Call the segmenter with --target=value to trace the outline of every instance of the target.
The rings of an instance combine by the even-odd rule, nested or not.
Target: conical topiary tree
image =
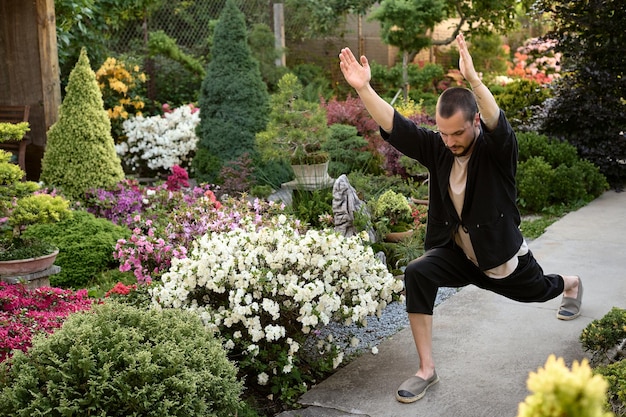
[[[116,153],[112,136],[110,120],[105,110],[101,93],[97,83],[95,74],[90,65],[86,50],[83,48],[76,65],[70,74],[65,97],[60,108],[58,121],[49,129],[46,148],[42,161],[42,171],[39,179],[47,186],[60,189],[66,197],[76,200],[82,200],[86,191],[92,188],[105,188],[113,186],[125,177],[120,160]]]
[[[247,43],[247,31],[244,16],[238,9],[232,0],[227,1],[215,28],[213,47],[211,51],[212,60],[207,67],[207,74],[203,81],[199,98],[200,116],[201,120],[197,131],[199,139],[198,148],[193,163],[195,177],[200,180],[213,182],[217,180],[219,172],[224,165],[246,153],[254,157],[256,153],[255,148],[255,134],[264,129],[268,119],[269,109],[269,95],[261,75],[258,62],[254,59]]]

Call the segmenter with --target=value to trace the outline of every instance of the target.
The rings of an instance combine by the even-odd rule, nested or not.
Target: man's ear
[[[479,127],[480,125],[480,114],[478,111],[475,116],[474,123],[475,127]]]

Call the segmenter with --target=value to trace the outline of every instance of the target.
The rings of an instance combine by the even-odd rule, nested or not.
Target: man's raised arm
[[[376,93],[370,84],[371,76],[371,72],[367,58],[362,55],[359,63],[349,48],[343,48],[339,54],[340,64],[340,68],[347,82],[354,88],[372,117],[384,131],[391,132],[393,125],[393,119],[394,111],[393,107]]]
[[[463,76],[469,83],[475,95],[482,120],[490,131],[494,130],[497,126],[500,113],[499,108],[490,90],[483,84],[475,70],[472,59],[469,53],[467,45],[462,34],[458,34],[456,38],[460,53],[459,66],[460,71]]]

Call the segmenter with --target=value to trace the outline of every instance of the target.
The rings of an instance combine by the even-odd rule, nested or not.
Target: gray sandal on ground
[[[411,377],[401,384],[396,393],[396,398],[399,402],[406,403],[412,403],[422,398],[425,394],[428,388],[438,382],[439,378],[435,372],[432,377],[426,380],[420,377],[416,376]]]
[[[579,282],[578,289],[578,293],[576,298],[567,297],[563,296],[562,302],[557,313],[557,318],[563,320],[572,320],[580,316],[583,292],[583,287],[582,282],[580,277],[578,277]]]

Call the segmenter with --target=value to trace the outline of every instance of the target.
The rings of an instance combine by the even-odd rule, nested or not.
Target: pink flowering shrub
[[[87,297],[87,290],[72,291],[58,288],[46,287],[31,290],[22,284],[10,284],[0,281],[0,363],[11,356],[14,350],[26,351],[30,347],[33,336],[42,333],[52,333],[55,329],[60,327],[69,314],[79,311],[90,309],[92,301]]]
[[[519,47],[514,55],[514,67],[506,72],[508,75],[533,80],[543,85],[548,84],[560,76],[561,67],[560,62],[562,54],[554,51],[557,42],[553,40],[543,40],[539,38],[531,38],[526,41],[523,46]]]
[[[224,232],[240,228],[251,221],[257,228],[267,224],[271,217],[283,211],[285,205],[257,200],[251,201],[243,199],[230,199],[226,205],[219,203],[212,192],[206,191],[204,197],[189,203],[181,202],[178,208],[173,209],[160,220],[161,224],[157,226],[155,221],[138,215],[135,219],[137,225],[134,229],[131,238],[118,240],[113,257],[120,261],[120,271],[124,272],[132,270],[139,283],[149,283],[158,278],[169,269],[173,258],[182,259],[186,257],[195,240],[208,232]]]

